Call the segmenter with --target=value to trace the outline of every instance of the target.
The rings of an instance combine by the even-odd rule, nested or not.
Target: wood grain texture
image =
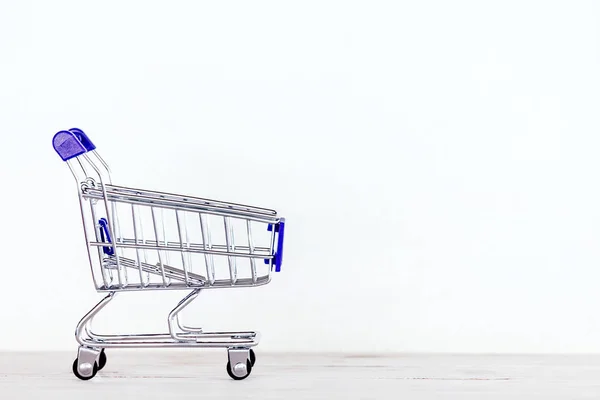
[[[264,354],[257,348],[258,361],[250,377],[242,381],[232,381],[225,371],[226,351],[200,350],[169,351],[165,350],[109,350],[107,367],[90,381],[80,381],[71,374],[71,365],[76,353],[0,353],[0,398],[5,399],[130,399],[190,399],[195,398],[218,399],[409,399],[413,400],[426,399],[600,399],[600,355],[548,355],[538,356],[516,355],[408,355],[387,356]]]

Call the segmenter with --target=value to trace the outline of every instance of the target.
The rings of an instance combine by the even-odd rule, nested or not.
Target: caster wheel
[[[256,357],[255,353],[253,349],[250,349],[249,354],[250,352],[250,360],[252,367],[254,366],[256,361]]]
[[[89,376],[81,376],[78,370],[78,359],[75,359],[73,363],[73,367],[72,368],[74,375],[78,378],[82,380],[88,380],[94,378],[98,371],[98,364],[94,363],[92,371],[92,374]]]
[[[250,374],[252,370],[252,364],[250,360],[247,359],[245,369],[243,363],[239,363],[234,366],[235,370],[233,370],[229,361],[227,364],[227,370],[228,374],[232,379],[237,380],[241,380],[247,378]]]
[[[98,371],[102,370],[105,366],[107,361],[107,357],[104,349],[102,349],[98,361]]]

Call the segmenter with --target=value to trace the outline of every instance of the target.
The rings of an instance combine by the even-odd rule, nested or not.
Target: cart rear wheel
[[[232,369],[230,361],[227,364],[227,370],[228,374],[232,379],[237,380],[241,380],[247,378],[250,374],[252,370],[252,364],[250,360],[246,361],[245,369],[243,363],[239,363],[234,366],[236,372]]]
[[[249,354],[250,352],[250,361],[252,366],[254,366],[256,361],[256,357],[255,353],[253,349],[250,349]]]
[[[95,361],[92,370],[92,374],[89,376],[83,376],[79,373],[78,368],[79,360],[75,359],[73,363],[73,367],[72,368],[74,375],[78,378],[82,380],[88,380],[94,378],[98,371],[98,365]]]
[[[107,362],[107,357],[105,351],[105,349],[102,349],[98,361],[98,371],[102,370],[105,366]]]

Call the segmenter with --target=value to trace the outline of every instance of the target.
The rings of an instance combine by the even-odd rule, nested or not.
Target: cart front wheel
[[[85,376],[80,373],[78,368],[79,364],[79,359],[75,359],[73,363],[73,367],[72,368],[74,375],[78,378],[82,380],[88,380],[94,378],[98,371],[98,365],[95,361],[92,367],[91,365],[90,365],[86,363],[86,364],[81,365],[82,372],[83,371],[87,371],[92,373],[90,374],[85,374]]]
[[[246,360],[245,366],[244,363],[238,363],[232,368],[230,361],[227,364],[227,370],[228,374],[232,379],[237,380],[242,380],[249,376],[252,370],[252,364],[250,360]]]
[[[105,366],[107,362],[107,357],[104,349],[103,348],[99,356],[98,363],[98,371],[102,370]]]

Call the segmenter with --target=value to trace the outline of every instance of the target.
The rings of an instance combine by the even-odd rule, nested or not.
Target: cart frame
[[[253,347],[259,344],[261,334],[253,331],[231,332],[204,332],[202,328],[183,325],[180,313],[206,289],[255,287],[267,284],[271,281],[271,271],[280,272],[282,263],[285,220],[276,211],[264,208],[162,192],[113,185],[109,166],[96,151],[96,147],[82,130],[74,128],[56,133],[53,138],[53,147],[72,172],[76,182],[83,227],[91,273],[96,291],[107,294],[77,324],[75,336],[79,345],[78,354],[73,364],[73,374],[83,380],[92,379],[107,363],[105,348],[154,348],[177,347],[226,348],[228,353],[227,372],[232,379],[241,380],[250,375],[256,359]],[[95,333],[91,327],[95,316],[114,299],[119,292],[153,291],[151,290],[186,290],[190,292],[167,315],[168,333],[157,333],[105,335]],[[211,239],[210,218],[223,221],[224,243]],[[156,216],[158,211],[175,216],[177,234],[168,238],[166,226],[168,219]],[[201,240],[190,240],[189,216],[200,223]],[[252,226],[265,226],[269,236],[262,236],[264,244],[258,245]],[[245,226],[242,231],[246,240],[242,246],[234,239],[235,226]],[[143,229],[142,211],[150,211],[152,229]],[[226,260],[228,276],[218,277],[218,261]],[[239,277],[240,265],[245,262],[249,265],[250,276]],[[198,259],[204,261],[206,275],[197,271]],[[128,221],[132,221],[131,229],[121,229]],[[154,239],[147,238],[147,232],[154,233]]]

